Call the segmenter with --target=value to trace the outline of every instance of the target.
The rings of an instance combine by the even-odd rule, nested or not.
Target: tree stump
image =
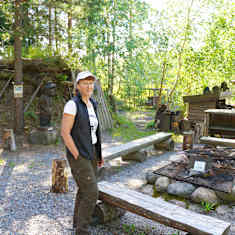
[[[157,150],[163,150],[172,151],[174,150],[174,146],[175,144],[173,140],[172,139],[172,138],[169,139],[163,142],[157,143],[159,144],[154,144],[154,148]]]
[[[147,152],[145,151],[135,151],[137,152],[130,153],[122,156],[122,160],[125,161],[134,160],[132,161],[142,162],[146,160],[147,156]]]
[[[98,218],[99,223],[103,224],[115,219],[119,218],[124,215],[126,211],[125,210],[111,205],[105,202],[99,201],[98,202],[96,205],[95,210],[93,216]]]
[[[183,132],[183,150],[185,150],[192,149],[193,147],[193,132],[191,131],[187,131],[189,132]]]
[[[13,130],[14,129],[4,129],[3,138],[2,136],[3,142],[3,148],[7,149],[11,151],[16,151],[16,147],[15,136]]]
[[[198,122],[195,124],[194,131],[194,136],[193,138],[194,144],[198,144],[200,143],[200,139],[203,135],[204,131],[204,123],[202,122]]]
[[[66,160],[56,159],[54,159],[52,163],[52,183],[51,192],[58,193],[63,193],[68,192],[68,178],[66,170],[65,172],[66,164]]]

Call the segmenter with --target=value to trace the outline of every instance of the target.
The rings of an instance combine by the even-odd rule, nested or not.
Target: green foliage
[[[56,79],[57,79],[61,81],[66,81],[68,78],[69,77],[65,74],[58,74],[56,75]]]
[[[38,118],[38,117],[34,111],[28,111],[24,113],[24,117],[26,118],[30,118],[34,120],[37,120]]]
[[[146,129],[154,128],[154,120],[151,121],[146,124]]]
[[[15,162],[11,161],[9,162],[8,163],[8,167],[13,168],[16,166]]]
[[[1,159],[0,160],[0,165],[4,165],[5,164],[5,160]]]
[[[114,125],[116,127],[111,130],[113,136],[116,137],[122,137],[125,142],[140,138],[154,134],[156,132],[155,130],[151,131],[141,131],[137,129],[135,125],[131,120],[127,118],[123,115],[115,115],[117,114],[113,115]]]
[[[211,211],[216,209],[217,204],[215,203],[213,203],[202,201],[201,204],[205,212],[209,213]]]
[[[48,57],[62,57],[73,71],[84,70],[91,70],[100,80],[103,88],[108,91],[109,96],[114,95],[121,103],[117,106],[126,109],[140,109],[153,94],[149,94],[145,88],[160,88],[164,61],[167,65],[165,77],[162,84],[164,89],[173,89],[177,75],[179,54],[181,53],[182,59],[181,78],[178,83],[172,98],[174,102],[170,108],[185,109],[181,96],[188,95],[202,94],[203,87],[218,85],[223,81],[233,80],[234,68],[234,7],[231,0],[210,1],[195,1],[190,13],[189,25],[184,25],[190,1],[179,0],[165,1],[166,8],[155,10],[143,1],[139,0],[131,1],[118,0],[97,1],[61,1],[57,0],[47,1],[30,0],[23,2],[23,22],[21,30],[24,34],[22,40],[22,55],[26,58],[47,60]],[[0,55],[4,58],[14,58],[13,42],[14,36],[14,4],[10,0],[0,1],[0,23],[1,27],[0,34],[1,46]],[[72,27],[68,28],[68,16],[72,16]],[[67,80],[66,76],[56,75],[59,80]],[[167,90],[162,91],[166,101],[168,95]],[[182,44],[184,36],[186,36],[186,42],[183,49]],[[56,66],[63,66],[59,62]]]

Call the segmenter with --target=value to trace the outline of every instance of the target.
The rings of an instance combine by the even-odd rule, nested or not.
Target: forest
[[[166,103],[172,110],[184,109],[183,96],[190,95],[202,94],[204,88],[218,86],[225,80],[228,84],[234,77],[234,40],[235,36],[234,19],[234,4],[232,0],[170,0],[160,1],[159,7],[154,8],[150,1],[137,0],[16,0],[5,0],[0,2],[0,61],[15,61],[15,83],[23,81],[22,60],[41,60],[58,62],[59,57],[71,71],[89,70],[96,75],[100,81],[113,113],[121,107],[136,110],[146,104],[148,96],[152,91],[147,89],[157,88],[161,103]],[[66,81],[72,78],[66,74],[59,74],[55,79]]]

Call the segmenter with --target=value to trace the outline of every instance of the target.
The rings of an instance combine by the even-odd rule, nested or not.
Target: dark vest
[[[92,144],[91,129],[88,112],[86,104],[83,102],[80,95],[76,96],[71,99],[76,103],[77,111],[74,122],[74,124],[71,131],[71,135],[75,144],[77,147],[80,155],[85,158],[90,160],[94,159],[94,149]],[[98,160],[102,160],[101,147],[101,140],[99,124],[96,132],[97,140],[97,144],[96,142],[95,147],[96,151]],[[91,98],[90,100],[93,105],[94,109],[95,112],[98,120],[97,107],[97,103]],[[67,156],[69,157],[73,157],[73,156],[67,147]]]

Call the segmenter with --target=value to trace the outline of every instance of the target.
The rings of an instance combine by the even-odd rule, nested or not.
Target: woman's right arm
[[[73,126],[74,122],[75,116],[70,114],[64,113],[63,115],[61,129],[61,135],[63,139],[66,146],[72,154],[75,159],[77,159],[79,155],[79,152],[72,138],[71,134],[71,130]]]

